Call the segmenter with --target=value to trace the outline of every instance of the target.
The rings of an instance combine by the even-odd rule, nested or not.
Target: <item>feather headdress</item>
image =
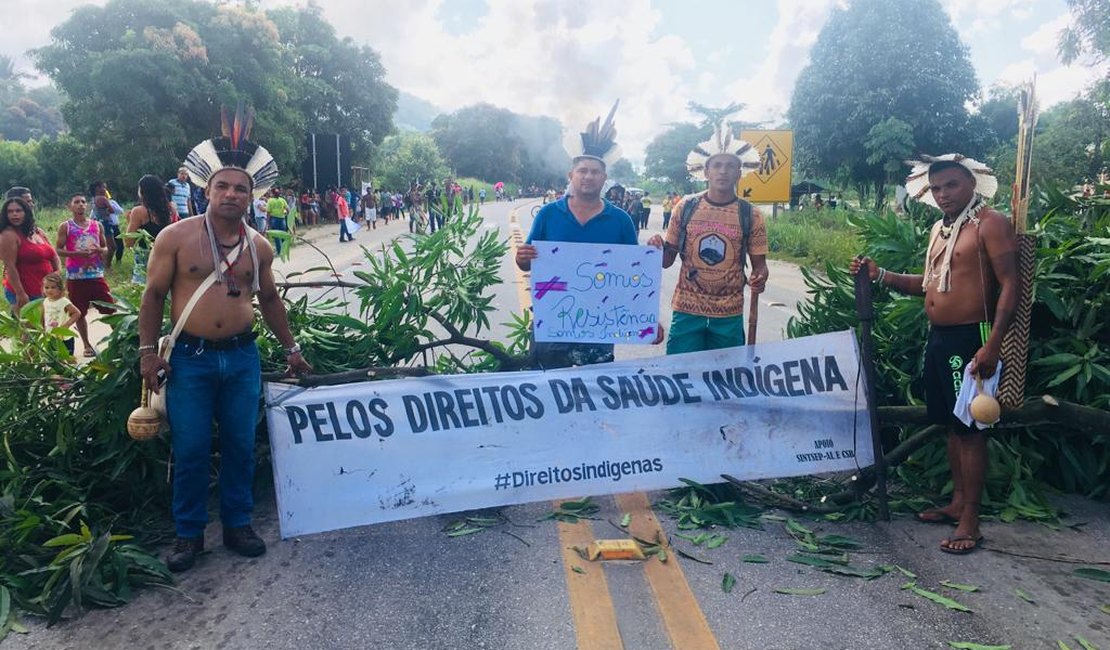
[[[722,121],[714,130],[712,137],[708,140],[697,145],[688,155],[686,163],[689,173],[695,177],[704,180],[708,180],[705,173],[709,159],[717,155],[728,155],[738,158],[741,164],[741,176],[758,169],[760,165],[760,155],[751,144],[734,136],[732,129],[727,123]]]
[[[572,160],[585,157],[598,160],[607,166],[612,165],[621,157],[621,149],[615,140],[616,136],[614,117],[620,100],[618,99],[612,107],[603,124],[599,117],[588,124],[585,131],[568,133],[564,141],[564,145]]]
[[[226,108],[221,109],[222,135],[199,143],[188,154],[183,165],[194,183],[205,187],[213,175],[222,169],[234,168],[244,170],[251,179],[253,193],[257,197],[265,193],[278,177],[277,166],[271,154],[264,148],[248,140],[254,120],[254,111],[240,104],[230,119]]]
[[[906,190],[910,197],[933,207],[938,206],[930,190],[929,171],[933,164],[944,161],[956,162],[963,166],[970,171],[976,182],[975,192],[987,199],[993,198],[998,188],[998,181],[992,169],[980,162],[957,153],[952,153],[939,156],[922,155],[919,160],[906,161],[912,168],[910,173],[906,180]]]

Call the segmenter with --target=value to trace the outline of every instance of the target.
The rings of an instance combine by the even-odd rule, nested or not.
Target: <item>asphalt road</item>
[[[569,525],[540,520],[553,506],[548,502],[501,508],[509,523],[479,534],[449,539],[441,530],[460,516],[448,515],[375,525],[279,541],[272,485],[259,481],[256,526],[271,546],[264,558],[242,559],[219,547],[219,525],[208,527],[208,552],[195,569],[181,576],[177,591],[145,591],[123,609],[92,611],[50,629],[34,623],[30,635],[10,635],[0,648],[216,648],[549,649],[592,648],[665,649],[823,649],[949,648],[948,641],[1011,645],[1015,648],[1057,648],[1057,639],[1079,649],[1078,635],[1100,648],[1110,648],[1110,617],[1098,608],[1110,602],[1110,584],[1074,577],[1075,561],[1110,563],[1110,521],[1105,505],[1076,498],[1061,498],[1070,526],[1055,530],[1027,523],[985,523],[986,550],[962,558],[939,553],[936,543],[952,529],[900,519],[889,523],[842,523],[802,519],[812,529],[854,537],[862,543],[851,562],[863,568],[893,563],[916,574],[917,585],[960,601],[975,613],[951,611],[902,588],[909,579],[897,571],[871,581],[822,573],[784,559],[797,549],[779,519],[765,519],[763,530],[724,530],[728,541],[712,551],[673,536],[675,523],[646,505],[663,494],[600,497],[600,519]],[[650,535],[658,524],[679,548],[713,564],[697,563],[670,553],[667,561],[589,563],[567,549],[578,540],[624,536],[613,525],[627,512],[638,535]],[[781,339],[786,320],[805,292],[797,269],[775,263],[760,308],[760,340]],[[402,232],[403,223],[357,234],[356,244],[339,244],[333,228],[310,235],[345,278],[361,266],[364,252]],[[518,208],[520,227],[528,230],[530,201],[487,205],[482,210],[488,226],[509,236],[511,211]],[[517,272],[507,256],[495,302],[500,312],[519,309]],[[320,264],[320,259],[301,246],[290,262],[275,265],[280,276]],[[663,353],[660,347],[618,347],[618,358]],[[826,589],[818,596],[779,595],[775,588]],[[975,585],[979,591],[964,593],[940,586],[942,579]],[[744,563],[743,554],[764,554],[768,564]],[[726,571],[737,579],[730,594],[720,587]],[[665,272],[664,296],[673,288],[675,270]],[[1015,588],[1029,594],[1033,604],[1017,597]],[[321,271],[297,279],[330,277]]]

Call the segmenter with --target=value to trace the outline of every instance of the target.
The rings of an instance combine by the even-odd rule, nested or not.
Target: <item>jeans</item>
[[[253,506],[252,488],[255,462],[254,455],[255,433],[261,389],[260,361],[256,345],[252,342],[237,348],[226,350],[206,350],[203,343],[176,343],[169,361],[172,367],[166,386],[168,417],[172,433],[173,467],[173,512],[177,537],[201,538],[208,520],[207,505],[210,460],[214,421],[218,428],[220,463],[219,467],[220,517],[225,528],[249,525]]]
[[[119,224],[108,223],[104,223],[103,226],[106,239],[112,240],[114,244],[111,254],[117,262],[122,261],[124,246],[121,236],[120,228]]]
[[[270,217],[270,229],[277,231],[288,231],[287,223],[285,217]],[[274,241],[275,245],[275,254],[279,255],[281,254],[283,242],[279,239]]]
[[[342,242],[353,240],[353,236],[349,233],[346,220],[340,218],[340,226],[339,241]]]

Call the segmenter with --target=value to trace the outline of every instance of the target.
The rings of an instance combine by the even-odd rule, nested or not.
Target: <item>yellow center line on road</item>
[[[582,559],[572,547],[584,547],[595,540],[592,527],[586,519],[574,524],[559,522],[558,527],[562,558],[577,640],[577,647],[582,650],[623,648],[614,606],[604,573],[603,563],[589,563]],[[671,552],[665,564],[652,557],[643,563],[644,571],[673,648],[677,650],[719,650],[719,645],[686,579],[677,556]],[[616,495],[617,506],[630,516],[629,533],[646,540],[664,539],[665,533],[653,512],[647,495],[643,493]],[[521,307],[526,311],[531,308],[530,275],[517,268],[517,292]],[[524,242],[516,209],[510,213],[511,253]],[[578,573],[573,567],[579,567],[585,573]]]
[[[666,563],[651,558],[643,563],[644,571],[673,647],[677,650],[712,650],[720,647],[686,579],[676,554],[668,553]],[[629,533],[647,541],[665,539],[665,533],[653,512],[647,495],[641,492],[618,495],[614,498],[622,511],[630,515]]]
[[[576,523],[557,522],[561,554],[571,611],[576,633],[577,647],[582,650],[622,650],[624,646],[621,639],[614,606],[604,571],[600,565],[593,565],[580,557],[573,547],[584,548],[595,539],[590,521],[583,519]],[[516,273],[517,295],[521,309],[526,312],[531,308],[530,283],[530,273],[520,270],[513,262]],[[515,249],[524,243],[516,207],[510,212],[511,250],[515,257]],[[575,567],[579,568],[582,572],[575,571]]]

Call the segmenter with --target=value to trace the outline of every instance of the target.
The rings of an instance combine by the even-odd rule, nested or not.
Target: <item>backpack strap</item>
[[[688,197],[684,200],[683,207],[680,217],[679,224],[679,236],[677,246],[680,258],[685,260],[685,249],[687,238],[687,227],[700,202],[701,196],[695,194]]]

